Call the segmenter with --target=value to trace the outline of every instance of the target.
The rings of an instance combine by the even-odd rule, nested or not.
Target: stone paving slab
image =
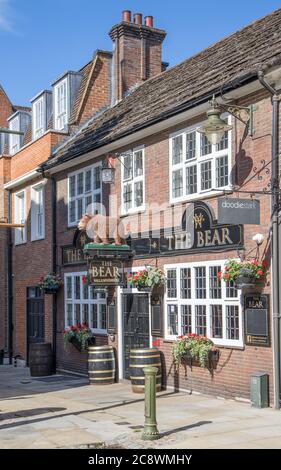
[[[261,409],[252,408],[249,404],[230,400],[221,400],[207,396],[167,390],[157,394],[157,418],[161,439],[148,443],[140,439],[144,422],[144,396],[132,393],[129,383],[120,383],[107,386],[89,386],[87,379],[68,376],[53,376],[53,380],[37,380],[30,377],[28,368],[14,368],[10,366],[0,366],[0,448],[58,448],[91,447],[104,443],[113,447],[134,448],[190,449],[205,448],[215,449],[226,448],[251,448],[255,449],[274,448],[281,448],[281,412],[269,408]]]

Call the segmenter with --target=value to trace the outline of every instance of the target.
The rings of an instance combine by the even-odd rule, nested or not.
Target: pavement
[[[157,394],[157,421],[161,439],[151,442],[143,441],[141,437],[144,421],[144,398],[142,394],[132,393],[130,383],[126,382],[103,386],[88,385],[87,379],[68,375],[55,375],[41,378],[30,377],[29,369],[4,365],[0,367],[0,449],[75,448],[126,448],[139,449],[144,448],[173,449],[281,449],[281,412],[268,408],[260,409],[254,408],[249,404],[227,399],[220,399],[199,394],[177,393],[169,389]]]

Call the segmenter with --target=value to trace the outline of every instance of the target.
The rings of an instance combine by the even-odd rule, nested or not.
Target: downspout
[[[279,156],[278,152],[279,124],[279,96],[277,92],[266,80],[262,71],[258,71],[258,78],[263,87],[271,94],[272,98],[272,163],[271,167],[272,175],[272,192],[271,205],[272,217],[271,240],[272,280],[272,300],[273,322],[273,352],[274,396],[274,405],[275,409],[280,409],[280,382],[281,372],[280,368],[281,362],[281,351],[280,347],[281,331],[280,314],[281,310],[280,306],[281,298],[281,276],[279,276],[279,270],[281,267],[281,233],[279,229]]]
[[[13,247],[12,242],[12,230],[13,229],[9,228],[7,234],[8,249],[7,256],[7,265],[8,287],[7,291],[8,299],[8,344],[9,364],[12,364],[13,356],[13,285],[12,262],[12,256],[13,252],[12,251]],[[8,215],[8,222],[11,223],[11,193],[8,189],[8,205],[7,209]]]
[[[57,239],[56,235],[57,227],[57,210],[56,206],[57,190],[56,180],[55,177],[45,174],[43,170],[37,170],[42,174],[43,178],[50,179],[52,187],[51,192],[52,196],[51,207],[52,215],[51,213],[52,223],[52,269],[53,273],[56,273],[57,265],[56,261],[57,249]],[[52,338],[53,360],[53,368],[54,374],[56,371],[56,353],[57,349],[56,345],[57,341],[57,294],[53,294],[52,317]]]

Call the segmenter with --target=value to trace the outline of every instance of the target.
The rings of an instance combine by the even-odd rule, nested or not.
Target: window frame
[[[43,96],[42,96],[36,100],[32,105],[32,126],[33,140],[37,140],[38,139],[44,134],[45,130],[44,116],[45,112],[45,101]],[[36,126],[36,122],[38,117],[38,107],[41,103],[41,126],[37,128]]]
[[[45,239],[45,186],[44,182],[41,182],[34,185],[31,188],[31,219],[30,217],[31,223],[31,241],[35,241]],[[39,191],[42,191],[42,209],[43,207],[42,216],[42,234],[39,234],[39,229],[38,231],[39,226],[38,219],[35,223],[33,219],[39,215],[38,211],[37,210],[34,214],[34,208],[38,201],[37,201],[35,196],[37,196]]]
[[[9,153],[12,155],[16,154],[20,149],[21,145],[20,136],[19,134],[10,134],[9,143]],[[9,129],[12,130],[19,131],[20,129],[20,117],[21,116],[17,115],[9,122]]]
[[[121,154],[121,211],[121,215],[125,215],[133,213],[137,213],[145,210],[145,147],[146,146],[142,145],[126,151],[124,154],[131,153],[132,155],[132,177],[125,180],[124,177],[125,168],[124,165],[124,159],[127,156]],[[132,186],[132,206],[129,210],[125,208],[124,199],[124,186],[130,182]],[[142,152],[142,166],[143,170],[142,175],[138,176],[134,176],[134,158],[135,154],[140,151]],[[135,206],[135,188],[134,190],[135,183],[139,183],[137,182],[142,182],[143,186],[143,201],[141,206]]]
[[[68,124],[69,108],[68,101],[68,78],[66,77],[58,82],[54,87],[54,124],[55,130],[61,131],[65,130]],[[59,95],[59,89],[64,87],[65,85],[65,110],[59,114],[59,103],[58,99]],[[64,124],[63,126],[59,126],[59,120],[65,116]]]
[[[82,316],[83,314],[81,306],[84,305],[89,305],[88,314],[89,326],[91,330],[94,334],[107,335],[107,324],[105,329],[99,328],[94,328],[90,327],[90,305],[105,305],[106,307],[105,311],[106,319],[106,324],[107,322],[107,292],[105,288],[105,294],[106,294],[104,298],[94,299],[90,299],[90,286],[88,286],[88,298],[84,300],[84,296],[82,278],[83,276],[87,275],[87,271],[79,272],[70,272],[64,273],[64,322],[65,328],[69,327],[68,320],[68,312],[67,305],[72,304],[72,318],[73,322],[72,325],[76,324],[75,317],[75,310],[74,306],[79,303],[80,307],[80,321],[82,324]],[[80,278],[80,299],[75,299],[75,280],[76,276]],[[70,299],[67,295],[67,278],[72,278],[72,295]],[[102,317],[101,316],[101,309],[98,308],[98,318]]]
[[[93,169],[98,167],[102,168],[102,162],[100,161],[91,165],[67,174],[67,197],[68,219],[68,227],[76,226],[80,219],[76,219],[75,221],[71,221],[70,215],[71,203],[73,201],[75,201],[75,217],[78,213],[76,201],[83,199],[83,213],[87,212],[86,211],[86,205],[85,201],[87,197],[91,196],[93,204],[93,196],[100,194],[100,204],[102,204],[103,197],[101,173],[100,176],[100,186],[98,189],[94,189],[94,179],[93,177],[94,173]],[[83,173],[83,193],[77,195],[77,175]],[[86,173],[91,170],[91,178],[92,180],[91,191],[85,192],[85,187]],[[70,196],[71,192],[71,187],[70,182],[73,175],[75,178],[75,188],[76,196]]]
[[[15,228],[14,237],[14,244],[17,245],[21,245],[26,243],[27,241],[27,236],[26,217],[27,213],[26,204],[26,188],[15,193],[14,194],[14,222],[17,223],[24,223],[26,227],[20,228]],[[22,220],[19,216],[18,218],[19,212],[19,200],[22,199],[23,201],[23,205],[24,217]],[[22,233],[23,234],[21,238],[23,239],[19,240],[19,233]]]
[[[212,152],[205,155],[201,155],[201,141],[202,135],[196,130],[204,123],[197,123],[196,125],[190,126],[179,130],[170,134],[169,137],[169,195],[170,203],[189,201],[205,197],[210,194],[214,195],[220,192],[212,190],[214,189],[230,189],[230,179],[232,160],[232,142],[231,129],[228,133],[228,145],[227,149],[220,150],[216,150],[216,146],[212,144]],[[224,186],[217,186],[217,160],[227,155],[228,159],[228,184]],[[197,191],[190,194],[186,194],[187,168],[191,167],[196,167],[197,177]],[[206,189],[202,189],[201,170],[201,165],[210,161],[211,161],[211,188]],[[173,197],[173,172],[178,170],[182,170],[182,195],[177,197]],[[173,165],[173,139],[182,136],[182,161]],[[186,158],[186,135],[195,132],[195,156],[190,158]],[[221,116],[227,120],[228,124],[231,124],[231,116],[226,114]]]
[[[216,259],[209,261],[202,261],[185,263],[171,264],[164,265],[165,276],[167,277],[167,270],[176,270],[176,297],[169,297],[167,288],[165,294],[165,340],[174,340],[182,334],[181,327],[181,305],[191,305],[192,332],[195,332],[195,305],[204,305],[206,308],[206,336],[212,340],[217,346],[240,347],[244,347],[244,339],[241,295],[241,291],[237,289],[237,297],[227,297],[227,287],[225,281],[221,280],[221,298],[211,298],[210,293],[210,267],[218,266],[222,270],[227,261],[226,259]],[[228,339],[226,336],[226,324],[227,306],[237,306],[239,315],[239,339]],[[222,338],[211,337],[211,305],[222,305]],[[206,298],[196,298],[195,291],[195,277],[194,273],[196,267],[206,267]],[[191,298],[181,298],[181,284],[180,269],[191,268]],[[172,335],[168,333],[168,305],[177,305],[178,327],[178,335]]]

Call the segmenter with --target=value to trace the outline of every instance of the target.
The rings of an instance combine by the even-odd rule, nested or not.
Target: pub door
[[[124,375],[126,379],[130,379],[129,372],[129,364],[130,350],[137,348],[148,348],[150,345],[149,320],[149,295],[144,293],[139,294],[123,294],[123,314],[124,356]]]
[[[27,361],[28,363],[29,351],[29,347],[31,343],[44,342],[45,330],[44,297],[41,290],[37,287],[28,287],[27,290]]]

